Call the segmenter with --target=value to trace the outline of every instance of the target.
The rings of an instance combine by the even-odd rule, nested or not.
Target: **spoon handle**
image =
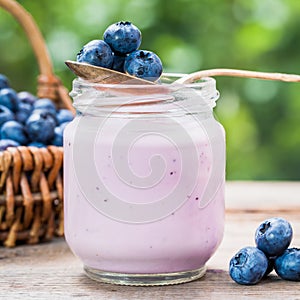
[[[291,74],[262,72],[243,70],[231,69],[227,69],[217,68],[219,69],[214,69],[198,71],[184,76],[176,81],[176,83],[185,84],[191,83],[201,79],[201,78],[205,77],[224,76],[235,77],[254,78],[268,80],[273,80],[289,82],[300,82],[300,75]]]

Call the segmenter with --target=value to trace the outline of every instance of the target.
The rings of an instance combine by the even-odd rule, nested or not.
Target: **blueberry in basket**
[[[54,130],[56,126],[56,121],[53,117],[52,114],[46,111],[40,110],[41,111],[37,111],[33,112],[27,120],[25,126],[26,126],[26,130],[31,141],[44,143],[47,144],[53,139],[54,135]]]
[[[0,127],[6,122],[12,120],[14,120],[14,115],[12,111],[5,106],[1,105],[0,106]]]
[[[0,105],[1,105],[5,106],[11,110],[11,111],[16,112],[18,108],[19,102],[20,101],[18,97],[16,92],[11,88],[7,87],[9,88],[4,88],[0,90]]]
[[[1,74],[0,75],[0,89],[6,88],[9,87],[9,83],[8,79],[5,75]]]
[[[20,102],[18,109],[15,114],[15,117],[16,121],[21,122],[19,123],[25,124],[26,121],[32,112],[33,110],[33,106],[31,104],[24,102]]]
[[[37,99],[34,95],[26,91],[22,91],[17,94],[19,99],[21,103],[26,103],[32,105],[34,104]]]
[[[73,116],[72,112],[67,109],[60,109],[57,111],[56,118],[59,125],[63,123],[72,121],[74,116]]]
[[[4,123],[1,127],[0,131],[0,135],[1,139],[8,139],[13,140],[17,142],[22,145],[26,145],[29,141],[29,139],[27,133],[23,124],[13,120]]]
[[[0,151],[2,151],[8,148],[9,147],[16,147],[21,145],[17,142],[13,140],[9,139],[0,139]]]
[[[0,74],[0,151],[3,151],[9,147],[16,147],[21,145],[39,147],[37,148],[46,147],[49,145],[63,146],[63,134],[65,126],[73,119],[73,115],[68,109],[56,109],[55,105],[50,99],[44,98],[39,99],[27,91],[23,91],[18,93],[10,87],[8,79],[5,75]]]

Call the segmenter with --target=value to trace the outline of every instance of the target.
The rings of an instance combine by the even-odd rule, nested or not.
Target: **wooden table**
[[[242,286],[233,282],[228,275],[228,264],[230,259],[239,248],[248,245],[254,245],[254,232],[260,222],[271,216],[282,216],[290,221],[294,230],[293,246],[300,246],[300,182],[271,182],[228,182],[226,188],[226,222],[224,238],[222,243],[216,254],[208,261],[208,271],[204,278],[188,283],[179,285],[158,287],[141,287],[117,286],[95,282],[86,277],[83,272],[81,262],[71,253],[63,239],[57,239],[47,244],[42,244],[35,246],[21,246],[11,249],[0,247],[0,299],[89,299],[216,299],[220,300],[229,299],[300,299],[300,283],[281,280],[273,271],[269,278],[254,286]]]

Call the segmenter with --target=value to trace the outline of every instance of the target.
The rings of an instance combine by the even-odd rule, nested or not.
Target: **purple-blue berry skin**
[[[32,142],[30,143],[26,146],[31,146],[39,148],[43,148],[48,146],[43,143],[37,142]]]
[[[29,141],[27,133],[23,125],[16,121],[12,120],[13,121],[8,121],[3,124],[1,128],[0,133],[1,139],[8,139],[13,140],[17,142],[22,145],[26,145]]]
[[[128,74],[133,76],[151,81],[157,80],[160,76],[162,72],[162,64],[160,58],[154,53],[150,51],[142,50],[136,50],[130,54],[126,57],[124,67],[124,71]]]
[[[22,91],[17,94],[19,99],[21,103],[26,103],[31,105],[35,104],[33,103],[38,99],[35,96],[30,93],[26,91]]]
[[[257,229],[255,233],[255,240],[257,247],[265,253],[269,257],[279,256],[287,249],[291,242],[293,234],[292,228],[289,222],[282,218],[278,217],[273,217],[275,218],[270,218],[261,223]]]
[[[4,151],[5,150],[9,147],[16,147],[21,145],[17,142],[13,140],[9,139],[1,139],[0,142],[0,151]]]
[[[40,109],[44,109],[49,111],[53,111],[56,115],[56,108],[54,104],[50,99],[46,98],[41,98],[34,102],[33,107],[34,110]]]
[[[246,285],[253,285],[257,283],[262,279],[265,274],[268,267],[268,260],[266,256],[262,251],[255,247],[244,247],[234,255],[230,261],[229,268],[229,273],[232,279],[239,284]]]
[[[71,122],[63,122],[65,123],[61,123],[59,126],[64,133],[65,127]]]
[[[15,117],[16,121],[21,122],[19,123],[25,124],[25,123],[27,119],[30,115],[33,109],[32,105],[28,103],[22,102],[19,105],[17,112],[15,113]]]
[[[112,67],[111,68],[116,71],[124,73],[124,65],[126,56],[121,56],[114,54]]]
[[[73,116],[72,112],[67,109],[59,109],[57,112],[57,113],[56,117],[59,125],[65,122],[69,122],[73,120],[74,116]]]
[[[12,120],[14,120],[14,115],[11,110],[6,107],[7,106],[0,105],[0,127],[6,122]]]
[[[8,79],[5,75],[1,74],[0,75],[0,89],[7,88],[9,87],[9,83]]]
[[[109,26],[105,31],[103,36],[104,40],[111,48],[116,54],[127,54],[132,52],[138,49],[141,43],[141,38],[142,36],[140,30],[134,25],[130,22],[126,21],[121,21],[116,23]]]
[[[19,99],[17,94],[13,89],[9,88],[4,88],[0,90],[0,105],[3,105],[10,109],[12,112],[16,112],[18,108],[20,100]]]
[[[56,121],[51,115],[51,114],[45,111],[41,110],[42,111],[34,111],[29,117],[26,122],[26,129],[29,137],[31,141],[47,144],[53,139],[54,135],[54,130],[56,126]]]
[[[54,132],[54,136],[51,142],[52,145],[59,146],[63,146],[63,131],[61,127],[60,126],[56,126],[58,127],[55,127]]]
[[[298,248],[289,248],[285,250],[283,254],[277,257],[275,261],[275,270],[276,272],[282,279],[294,281],[300,281],[300,249]]]
[[[106,68],[111,68],[113,61],[113,53],[110,47],[107,43],[102,40],[93,40],[91,41],[85,45],[83,47],[77,55],[77,61],[80,62]]]

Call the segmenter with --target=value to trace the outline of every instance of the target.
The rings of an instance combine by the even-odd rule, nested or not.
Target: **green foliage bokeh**
[[[101,0],[63,0],[39,1],[21,0],[20,2],[34,17],[46,41],[54,66],[55,72],[70,91],[74,76],[63,63],[68,59],[75,60],[76,54],[85,43],[92,39],[101,39],[103,32],[108,25],[120,20],[129,20],[139,27],[143,34],[142,48],[154,51],[161,57],[166,72],[188,73],[202,69],[221,68],[232,68],[271,72],[300,73],[300,0]],[[215,110],[217,118],[225,127],[227,134],[227,179],[254,180],[300,180],[300,83],[288,83],[239,78],[217,77],[217,85],[221,95]],[[17,22],[7,13],[0,8],[0,71],[9,77],[12,85],[17,91],[26,90],[35,92],[38,69],[35,59],[24,33]]]

